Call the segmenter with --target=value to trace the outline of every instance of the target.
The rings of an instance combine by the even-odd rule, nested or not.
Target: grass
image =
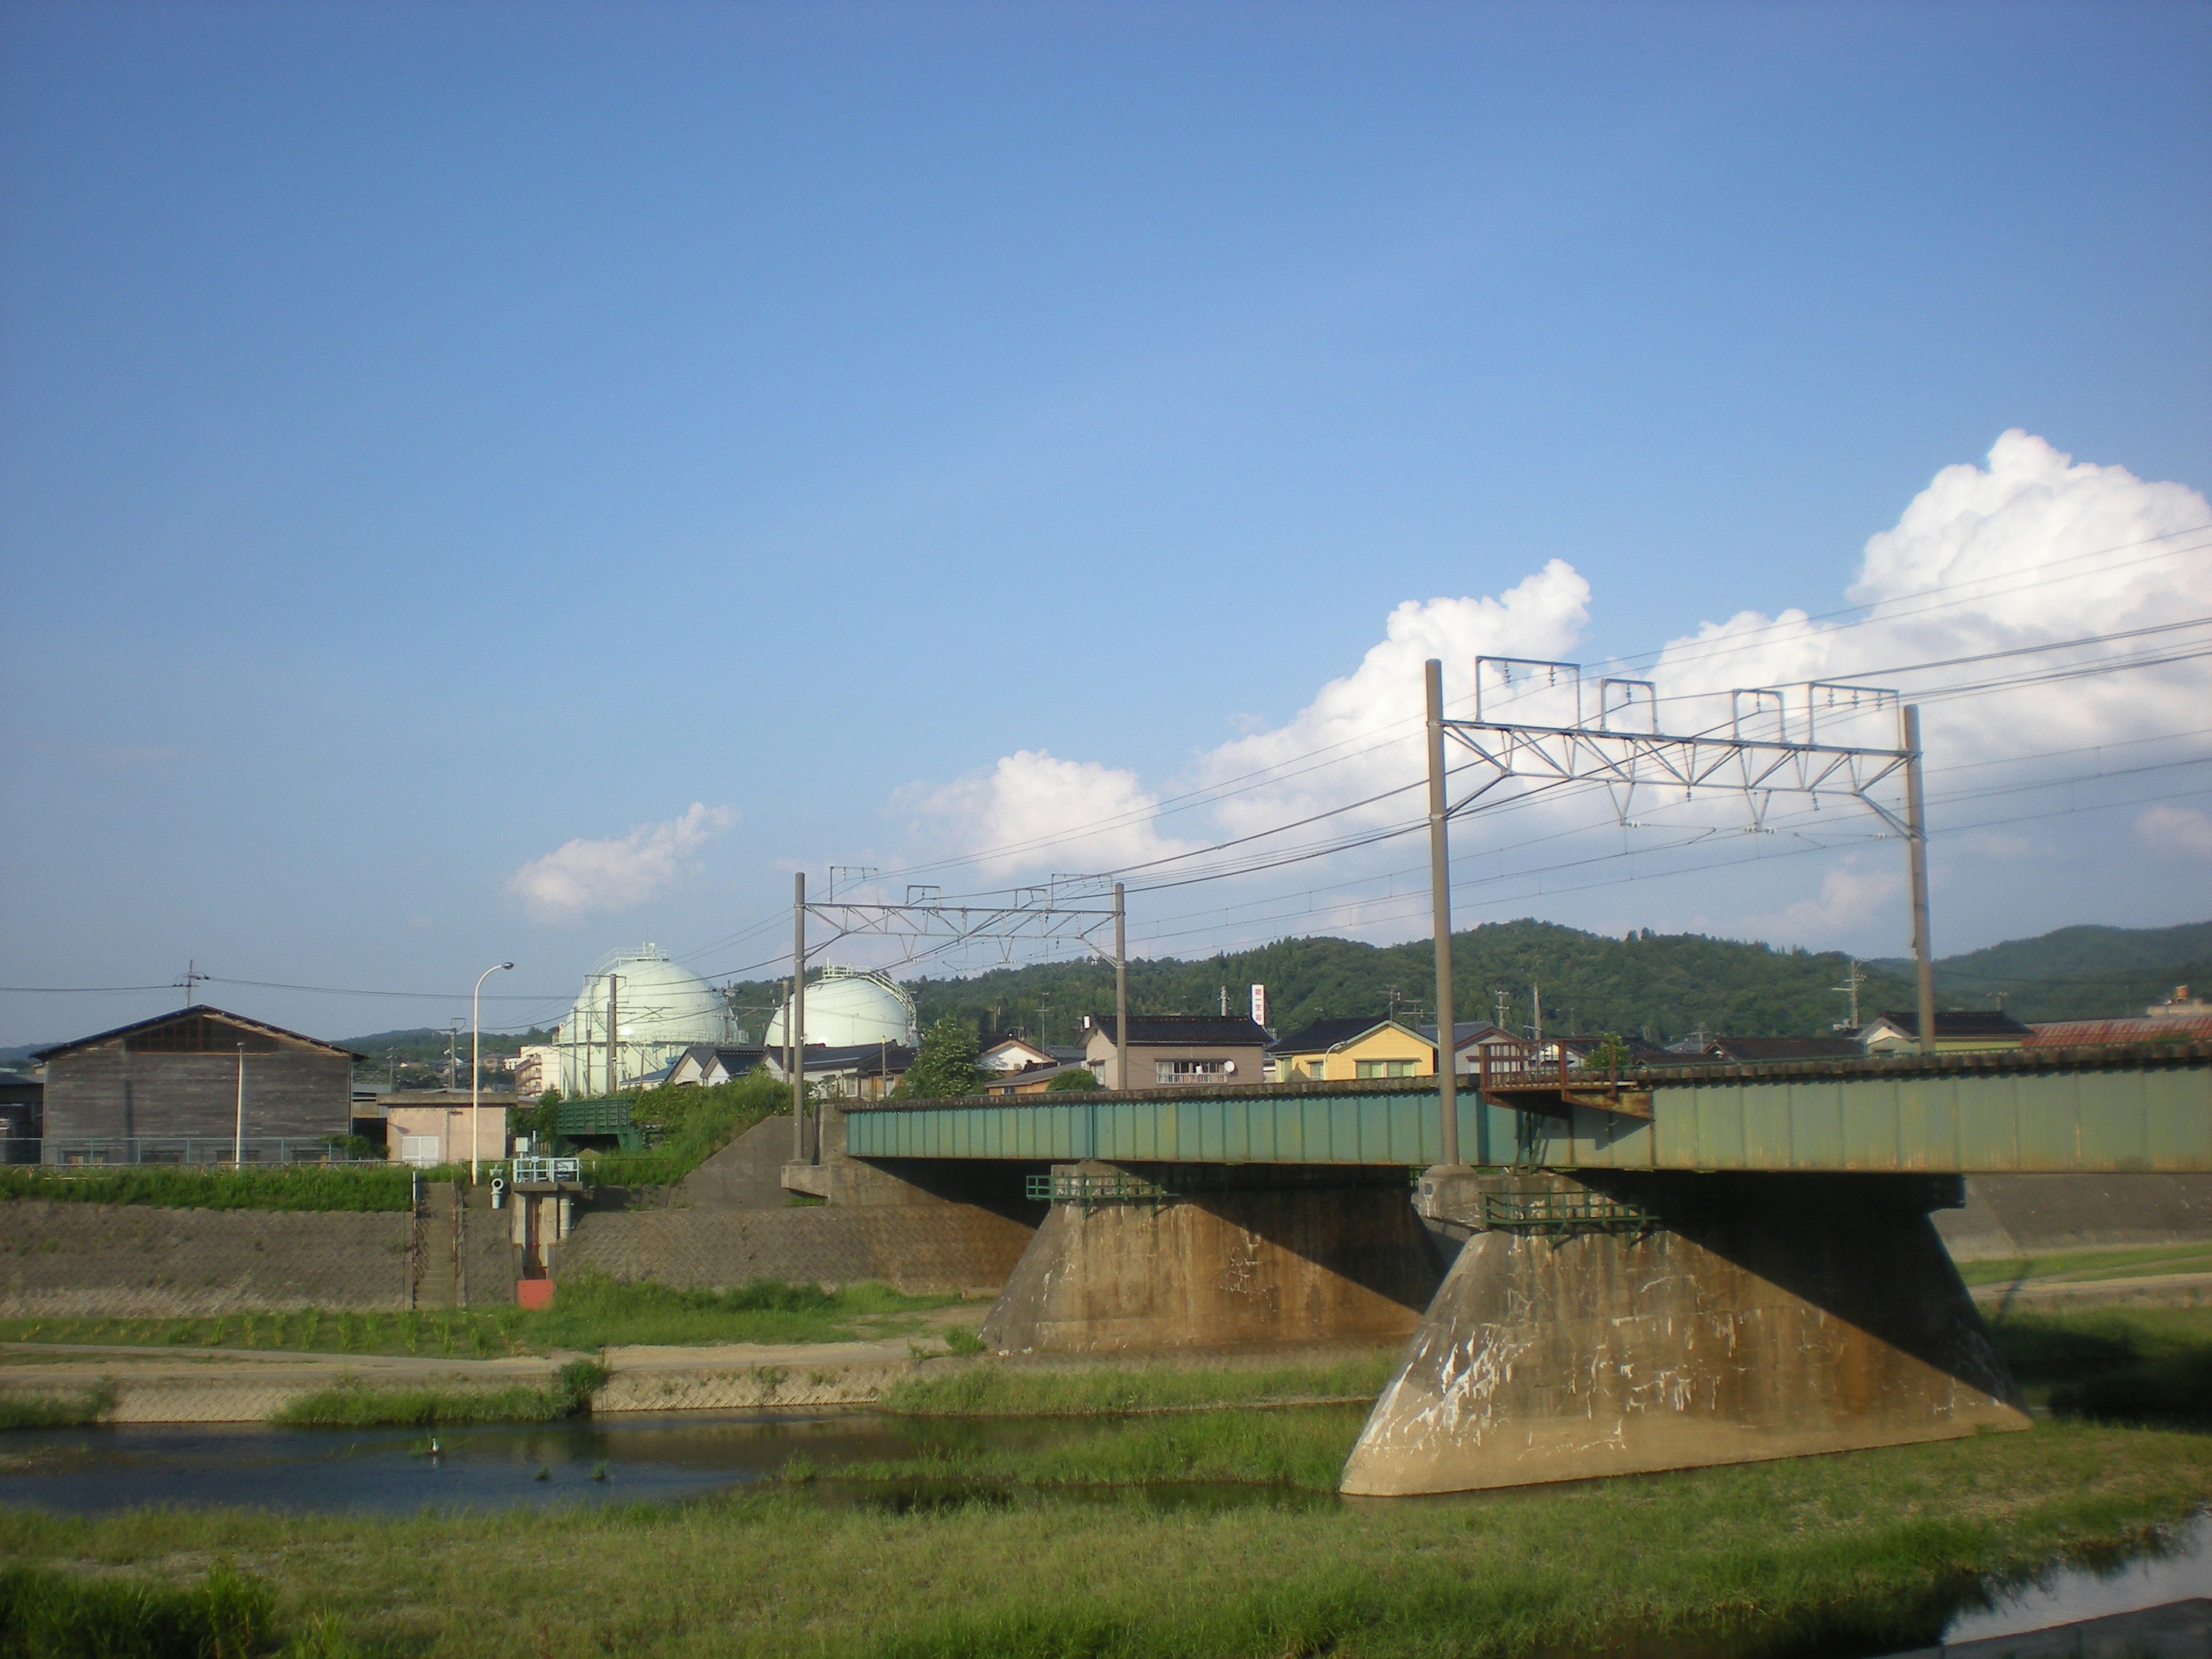
[[[2061,1413],[2109,1421],[2212,1425],[2212,1309],[2109,1309],[2055,1314],[2015,1314],[1991,1322],[1991,1335],[2027,1394]]]
[[[152,1166],[93,1167],[77,1170],[0,1166],[0,1200],[36,1200],[184,1208],[302,1211],[405,1212],[410,1205],[410,1171],[403,1167],[380,1164],[356,1168],[307,1164],[281,1167],[213,1170]]]
[[[82,1426],[98,1422],[114,1408],[115,1395],[112,1385],[101,1384],[88,1389],[56,1393],[0,1392],[0,1430]]]
[[[2090,1249],[2028,1257],[1958,1263],[1960,1277],[1969,1285],[2003,1284],[2027,1279],[2062,1278],[2075,1283],[2161,1273],[2212,1273],[2212,1241],[2185,1243],[2114,1249]]]
[[[100,1659],[245,1659],[270,1653],[275,1644],[275,1595],[268,1586],[218,1564],[196,1585],[175,1586],[139,1580],[89,1577],[18,1567],[0,1568],[0,1659],[53,1659],[64,1655]],[[326,1639],[315,1649],[296,1645],[287,1652],[331,1651]]]
[[[1371,1401],[1387,1382],[1397,1358],[1395,1351],[1378,1352],[1325,1364],[1234,1367],[1161,1365],[1072,1370],[1018,1369],[985,1364],[945,1375],[907,1378],[893,1385],[881,1401],[884,1409],[911,1416],[1065,1416],[1193,1411],[1210,1407],[1320,1401]]]
[[[1140,1494],[1036,1492],[946,1505],[860,1506],[816,1496],[841,1484],[796,1455],[779,1481],[746,1495],[665,1505],[557,1508],[392,1518],[169,1510],[71,1519],[0,1508],[0,1556],[39,1571],[159,1584],[227,1558],[272,1588],[279,1619],[325,1611],[365,1650],[440,1659],[644,1652],[680,1659],[728,1655],[1012,1656],[1022,1659],[1258,1659],[1327,1652],[1345,1659],[1590,1651],[1633,1644],[1711,1652],[1755,1637],[1765,1651],[1796,1640],[1879,1652],[1924,1644],[1984,1575],[2014,1575],[2132,1541],[2212,1497],[2212,1437],[2069,1424],[1958,1442],[1451,1499],[1164,1507]],[[1261,1424],[1328,1413],[1224,1413]],[[1032,1475],[1057,1455],[1042,1424]],[[1348,1443],[1357,1413],[1342,1412],[1335,1445]],[[546,1601],[550,1573],[559,1582],[557,1616]]]
[[[283,1409],[274,1420],[290,1426],[341,1427],[395,1426],[429,1427],[478,1423],[538,1423],[556,1421],[589,1413],[592,1396],[608,1378],[605,1369],[592,1360],[577,1360],[562,1366],[550,1386],[475,1389],[393,1388],[346,1382],[303,1396]]]
[[[1363,1403],[1255,1411],[1213,1409],[1054,1422],[1022,1443],[1010,1443],[1002,1433],[981,1437],[957,1419],[944,1421],[908,1456],[842,1464],[834,1473],[839,1480],[951,1486],[968,1489],[1004,1487],[1136,1487],[1197,1483],[1270,1486],[1318,1493],[1334,1493],[1345,1461],[1370,1409]]]
[[[916,1325],[921,1314],[958,1300],[950,1296],[908,1296],[868,1281],[824,1292],[818,1286],[768,1280],[717,1292],[580,1276],[560,1281],[552,1307],[362,1313],[313,1310],[186,1318],[0,1318],[0,1341],[471,1358],[511,1357],[564,1349],[592,1352],[610,1346],[820,1342],[903,1331]]]

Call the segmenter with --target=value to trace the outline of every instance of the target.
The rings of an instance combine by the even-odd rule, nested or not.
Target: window
[[[1387,1060],[1363,1060],[1356,1061],[1356,1077],[1361,1079],[1395,1078],[1409,1078],[1416,1075],[1414,1060],[1411,1059],[1390,1059]]]
[[[1224,1081],[1227,1067],[1224,1061],[1218,1059],[1183,1060],[1155,1060],[1156,1083],[1163,1085],[1214,1084]]]

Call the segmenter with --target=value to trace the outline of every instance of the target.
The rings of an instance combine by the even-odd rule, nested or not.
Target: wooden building
[[[242,1087],[244,1138],[250,1143],[346,1135],[350,1127],[352,1067],[360,1056],[335,1045],[204,1005],[195,1006],[43,1051],[36,1056],[46,1067],[44,1097],[44,1162],[132,1161],[176,1154],[185,1139],[231,1140],[237,1129]]]

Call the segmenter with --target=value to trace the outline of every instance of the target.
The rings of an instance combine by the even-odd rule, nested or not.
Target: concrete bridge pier
[[[1466,1239],[1348,1459],[1341,1490],[1376,1497],[1453,1492],[1869,1448],[2027,1427],[2017,1392],[1928,1216],[1963,1201],[1958,1177],[1874,1175],[1480,1172],[1433,1170],[1422,1179],[1415,1203],[1431,1226]]]
[[[1050,1209],[981,1329],[984,1343],[1000,1353],[1140,1352],[1400,1339],[1413,1331],[1443,1276],[1437,1254],[1408,1200],[1404,1170],[1258,1165],[1188,1166],[1087,1162],[1052,1167]]]

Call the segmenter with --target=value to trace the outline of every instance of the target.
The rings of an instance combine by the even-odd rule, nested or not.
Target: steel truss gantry
[[[831,866],[830,897],[809,902],[804,872],[794,873],[793,992],[785,1026],[787,1063],[793,1092],[794,1161],[806,1158],[804,1037],[805,978],[810,951],[827,948],[848,937],[879,938],[897,943],[903,965],[951,944],[998,940],[1003,960],[1011,961],[1017,942],[1075,942],[1113,964],[1116,978],[1115,1087],[1127,1087],[1127,974],[1124,884],[1090,877],[1056,877],[1048,884],[1012,889],[1011,902],[987,905],[945,902],[940,886],[908,884],[903,902],[835,899],[835,880],[840,873],[874,873],[853,866]],[[830,935],[810,948],[806,923],[810,915],[831,927]],[[1095,936],[1111,927],[1112,950],[1109,953]],[[1111,901],[1104,908],[1094,903],[1102,896]],[[813,1157],[819,1158],[818,1125]],[[1088,898],[1092,904],[1066,902]]]
[[[1588,702],[1580,665],[1539,659],[1477,656],[1474,665],[1474,718],[1454,720],[1443,715],[1441,661],[1425,663],[1432,905],[1440,1036],[1454,1022],[1449,940],[1448,823],[1510,778],[1534,780],[1545,787],[1589,781],[1605,787],[1620,824],[1635,828],[1637,793],[1721,791],[1741,795],[1747,810],[1747,833],[1765,833],[1771,799],[1778,793],[1855,799],[1906,843],[1911,875],[1919,1046],[1923,1054],[1934,1053],[1934,1010],[1918,713],[1893,690],[1815,681],[1802,686],[1802,716],[1794,714],[1789,688],[1739,688],[1730,691],[1728,729],[1683,734],[1659,731],[1657,686],[1651,681],[1619,677],[1597,679],[1594,706]],[[1822,742],[1817,731],[1822,718],[1892,709],[1900,715],[1900,742],[1894,749]],[[1438,1071],[1443,1163],[1458,1164],[1456,1081],[1441,1042]],[[1484,699],[1499,690],[1539,698],[1556,714],[1550,724],[1490,718]],[[1458,802],[1449,800],[1444,749],[1448,738],[1481,762],[1488,774]],[[1902,775],[1906,805],[1902,816],[1874,793]],[[1485,1133],[1477,1162],[1490,1162]],[[1795,718],[1802,718],[1802,738],[1791,736]]]

